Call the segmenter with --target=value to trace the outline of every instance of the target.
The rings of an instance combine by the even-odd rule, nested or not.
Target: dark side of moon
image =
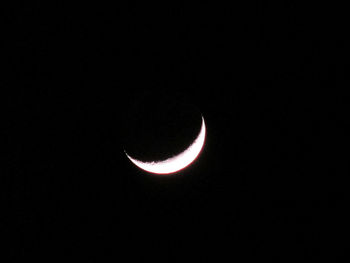
[[[192,106],[187,104],[167,104],[164,102],[153,103],[145,104],[141,106],[129,113],[126,122],[124,140],[125,149],[131,157],[145,162],[165,160],[182,152],[190,146],[199,134],[202,120],[200,112]]]

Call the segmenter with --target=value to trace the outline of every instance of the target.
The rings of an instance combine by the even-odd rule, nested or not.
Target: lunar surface
[[[200,131],[197,137],[191,145],[185,150],[179,154],[175,156],[161,161],[143,162],[135,159],[128,155],[126,151],[125,152],[126,156],[130,159],[130,161],[138,167],[148,172],[156,174],[169,174],[177,172],[183,169],[188,166],[197,158],[201,151],[204,145],[205,141],[206,132],[205,121],[202,115],[202,123]]]

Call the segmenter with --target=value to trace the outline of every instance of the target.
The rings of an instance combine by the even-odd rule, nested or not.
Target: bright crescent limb
[[[143,162],[132,158],[125,152],[127,156],[135,165],[144,170],[151,173],[160,174],[167,174],[176,172],[186,167],[194,161],[197,157],[201,151],[204,145],[206,133],[206,129],[204,119],[202,116],[202,122],[201,129],[199,134],[193,143],[184,151],[178,155],[162,161],[156,162]]]

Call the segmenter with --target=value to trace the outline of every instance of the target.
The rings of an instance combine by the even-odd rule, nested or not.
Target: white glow
[[[204,119],[202,116],[202,124],[201,129],[199,134],[193,143],[184,151],[178,155],[162,161],[156,162],[143,162],[132,158],[125,152],[127,156],[135,165],[144,170],[151,173],[160,174],[168,174],[176,172],[186,167],[194,161],[197,157],[203,148],[206,134],[206,129]]]

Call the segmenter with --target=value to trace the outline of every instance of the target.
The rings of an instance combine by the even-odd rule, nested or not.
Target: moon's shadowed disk
[[[198,135],[200,131],[202,121],[201,114],[196,108],[189,104],[168,99],[162,100],[144,100],[144,103],[137,104],[130,112],[128,117],[125,134],[125,150],[134,158],[145,162],[152,161],[160,161],[174,156],[182,152],[191,145]]]

